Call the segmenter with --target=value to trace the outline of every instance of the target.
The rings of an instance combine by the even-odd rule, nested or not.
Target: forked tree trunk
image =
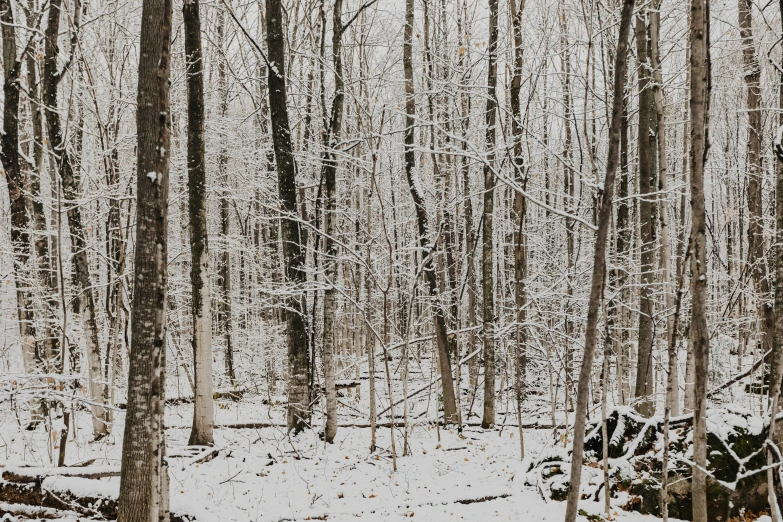
[[[129,360],[127,414],[123,441],[118,512],[118,522],[168,522],[168,472],[165,456],[164,421],[165,393],[166,317],[168,252],[167,247],[170,137],[169,130],[171,124],[169,94],[172,7],[171,0],[144,0],[142,6],[137,103],[137,194],[135,269],[131,317],[132,343]]]
[[[496,119],[497,101],[496,85],[497,81],[498,8],[498,0],[489,0],[489,29],[487,82],[488,88],[485,116],[486,120],[486,143],[487,157],[484,166],[484,216],[482,234],[482,282],[483,304],[483,331],[485,372],[482,426],[486,430],[495,423],[495,317],[494,294],[494,225],[493,221],[494,207],[494,194],[496,181],[495,168]]]
[[[301,242],[301,233],[297,210],[296,167],[292,148],[290,128],[287,109],[287,93],[285,75],[285,48],[284,25],[281,0],[266,0],[268,67],[269,100],[274,152],[278,175],[278,189],[282,213],[283,258],[286,280],[295,287],[287,298],[286,312],[288,355],[288,382],[287,427],[289,431],[299,432],[308,427],[310,416],[310,393],[308,380],[309,354],[304,312],[305,308],[303,286],[306,280],[304,251]]]
[[[62,4],[60,0],[52,0],[50,3],[45,48],[43,83],[43,102],[48,111],[46,117],[49,138],[55,155],[64,197],[69,205],[67,211],[75,285],[80,291],[74,307],[80,315],[84,326],[84,339],[86,348],[93,429],[95,439],[103,437],[107,432],[103,395],[100,348],[98,335],[97,312],[87,253],[87,240],[78,200],[80,189],[73,161],[64,138],[58,106],[58,88],[63,74],[58,68],[59,47],[58,42]],[[82,5],[77,1],[74,7],[73,23],[77,28]]]
[[[207,219],[207,203],[204,122],[204,89],[199,0],[186,0],[183,5],[188,112],[188,135],[187,150],[189,218],[190,224],[192,313],[193,325],[193,335],[192,342],[194,362],[194,413],[189,445],[213,445],[214,414],[212,368],[212,325],[210,281],[208,266],[209,257]]]
[[[691,237],[691,313],[690,336],[693,347],[694,385],[693,471],[692,482],[693,522],[707,522],[706,463],[707,440],[706,423],[708,363],[709,359],[709,333],[707,323],[707,283],[706,220],[704,185],[704,169],[708,152],[708,134],[710,85],[709,20],[709,0],[694,0],[691,6],[689,35],[690,57],[690,140],[691,144],[690,157],[692,226]]]
[[[611,218],[615,177],[619,161],[619,150],[623,110],[623,99],[627,69],[628,40],[634,4],[634,0],[623,0],[614,73],[614,85],[606,171],[598,218],[598,228],[595,245],[594,262],[587,317],[585,336],[585,347],[578,381],[571,469],[565,521],[575,522],[580,494],[581,474],[584,455],[584,437],[589,395],[589,384],[597,338],[598,319],[603,295],[606,264],[606,244]]]

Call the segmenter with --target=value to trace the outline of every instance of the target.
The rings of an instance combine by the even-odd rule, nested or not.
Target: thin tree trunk
[[[221,291],[221,308],[220,319],[224,337],[225,347],[224,363],[228,380],[233,388],[236,384],[236,378],[234,362],[233,333],[231,267],[230,232],[230,204],[229,195],[231,190],[228,172],[228,161],[227,136],[223,134],[221,142],[221,146],[218,158],[218,166],[221,185],[220,212],[221,234],[224,242],[221,254],[220,269]],[[220,115],[225,126],[228,106],[227,62],[225,44],[225,10],[218,10],[217,41],[220,54],[218,65],[218,83],[221,102],[220,107]],[[224,134],[229,129],[224,128]]]
[[[515,390],[520,442],[520,458],[524,459],[524,433],[522,419],[522,405],[526,392],[525,382],[527,358],[527,327],[525,323],[527,319],[527,293],[526,284],[528,275],[527,258],[527,237],[525,221],[527,212],[527,199],[517,190],[514,196],[513,208],[514,220],[517,225],[514,242],[515,250],[515,302],[516,310],[515,379]],[[517,183],[526,188],[527,180],[522,153],[522,118],[519,99],[521,87],[523,60],[522,33],[522,14],[527,0],[522,0],[517,8],[517,0],[510,0],[510,10],[513,26],[514,48],[514,66],[511,84],[511,94],[512,130],[514,154],[513,164]]]
[[[430,296],[434,300],[435,314],[435,325],[439,367],[442,377],[444,416],[444,423],[454,423],[458,422],[455,394],[449,354],[445,313],[438,294],[437,275],[432,258],[430,238],[429,222],[418,175],[415,171],[414,131],[415,107],[413,76],[412,49],[414,14],[413,0],[406,0],[406,14],[403,50],[403,63],[405,82],[406,113],[404,142],[406,175],[416,211],[420,251],[424,262],[424,273]]]
[[[72,254],[75,283],[80,293],[73,306],[81,316],[84,326],[84,336],[88,366],[89,388],[94,436],[96,440],[108,434],[103,401],[103,395],[100,348],[98,334],[97,313],[87,253],[87,241],[85,228],[82,223],[81,210],[78,201],[80,189],[72,157],[68,150],[62,130],[57,98],[59,84],[62,78],[62,71],[58,70],[59,45],[58,41],[61,13],[61,0],[52,0],[50,4],[46,35],[43,82],[43,101],[48,110],[46,118],[49,138],[55,155],[64,197],[69,204],[67,212],[72,249]],[[78,28],[81,8],[81,4],[77,1],[74,7],[73,25]]]
[[[335,383],[335,317],[337,309],[337,294],[336,285],[339,269],[337,244],[333,239],[338,231],[337,225],[336,190],[337,158],[336,147],[341,137],[341,133],[344,99],[344,92],[341,51],[342,25],[342,0],[335,0],[333,15],[333,35],[332,40],[335,92],[328,132],[327,147],[324,152],[322,167],[325,192],[324,220],[326,235],[324,239],[325,261],[326,265],[325,276],[328,286],[324,293],[323,316],[323,358],[327,417],[324,438],[325,442],[332,443],[337,431],[337,401]]]
[[[169,90],[172,4],[170,0],[144,0],[141,19],[139,76],[137,102],[137,210],[134,285],[131,317],[133,342],[129,362],[127,413],[123,443],[118,515],[118,522],[168,522],[168,471],[165,458],[164,415],[165,401],[166,309],[168,277],[167,273],[168,199],[169,186],[170,118]]]
[[[706,220],[704,186],[704,169],[708,152],[708,134],[710,83],[709,22],[709,1],[693,0],[691,7],[689,43],[691,48],[690,63],[690,139],[691,205],[692,211],[691,254],[691,312],[690,335],[693,346],[694,380],[693,474],[692,483],[693,522],[707,522],[706,464],[707,436],[706,428],[707,388],[709,353],[709,333],[707,323],[707,281]]]
[[[566,522],[576,521],[578,503],[580,496],[581,474],[584,455],[584,438],[589,392],[589,384],[595,348],[597,340],[597,329],[603,291],[606,266],[606,244],[612,212],[612,203],[616,172],[619,161],[619,147],[622,124],[623,102],[627,65],[628,40],[634,4],[634,0],[623,0],[615,67],[612,109],[609,132],[609,144],[603,192],[600,207],[594,257],[594,262],[585,336],[585,349],[579,376],[574,426],[574,433],[569,491],[567,501]]]
[[[775,298],[774,305],[775,315],[773,353],[771,355],[769,398],[770,406],[770,440],[780,448],[780,437],[775,420],[779,410],[780,389],[783,376],[783,366],[780,353],[783,348],[783,313],[779,312],[783,309],[783,146],[780,141],[783,137],[783,115],[778,122],[780,126],[775,143],[775,152],[779,161],[776,165],[776,237],[775,260]],[[770,509],[775,522],[779,522],[783,519],[778,498],[775,477],[777,470],[771,467],[767,471],[767,485]],[[772,465],[776,460],[776,456],[772,450],[768,449],[767,456],[768,465]],[[783,107],[783,83],[779,88],[779,106]],[[781,2],[781,13],[783,13],[783,2]]]
[[[188,139],[187,148],[189,221],[190,225],[192,314],[193,326],[192,342],[194,363],[194,412],[189,445],[213,445],[214,414],[212,370],[212,325],[207,218],[207,201],[204,120],[204,93],[203,64],[199,0],[184,0],[183,9],[188,97]]]
[[[496,87],[497,79],[498,12],[498,0],[489,0],[489,29],[487,82],[488,89],[485,116],[486,120],[486,143],[487,157],[484,167],[484,214],[482,234],[482,273],[484,357],[485,371],[482,427],[488,430],[495,422],[495,319],[493,263],[494,259],[494,194],[496,181],[495,166],[496,121],[497,99]]]
[[[631,239],[629,197],[628,144],[628,113],[627,100],[624,100],[621,127],[619,196],[620,200],[618,207],[616,227],[617,233],[616,246],[619,264],[627,266],[631,259]],[[630,314],[629,307],[632,294],[627,271],[620,268],[616,279],[620,294],[620,302],[625,304],[620,309],[620,332],[618,336],[617,370],[616,368],[619,404],[628,405],[631,399],[630,376],[630,341],[629,337],[630,323]]]
[[[661,266],[663,273],[664,292],[666,308],[669,312],[667,319],[667,341],[676,336],[674,312],[675,304],[675,298],[672,286],[671,271],[671,239],[669,207],[669,197],[667,192],[668,180],[668,170],[666,144],[666,131],[662,73],[660,57],[660,44],[659,40],[660,22],[660,0],[656,7],[649,12],[650,25],[649,29],[651,66],[653,70],[654,90],[657,120],[658,167],[659,165],[658,189],[661,194],[662,202],[659,214],[661,233]],[[679,388],[677,344],[668,343],[667,395],[666,400],[672,415],[679,416],[680,412],[679,401]]]

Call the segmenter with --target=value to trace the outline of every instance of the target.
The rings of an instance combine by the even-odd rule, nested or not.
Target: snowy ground
[[[217,429],[214,437],[219,456],[205,463],[193,463],[193,458],[181,456],[189,434],[190,406],[168,407],[167,432],[170,461],[172,510],[176,512],[194,514],[199,521],[355,520],[388,521],[408,519],[435,521],[468,520],[508,520],[563,521],[565,503],[545,502],[536,490],[523,486],[526,465],[520,461],[517,428],[509,426],[488,431],[467,426],[461,435],[455,430],[438,430],[433,426],[415,425],[409,435],[410,456],[397,458],[397,472],[392,471],[389,428],[378,428],[378,451],[370,453],[370,429],[340,427],[335,445],[325,445],[312,430],[290,440],[282,427],[255,429]],[[0,466],[27,465],[50,466],[49,442],[42,427],[32,433],[21,431],[8,411],[0,413]],[[77,440],[69,443],[67,464],[98,458],[92,465],[118,465],[121,446],[122,418],[115,425],[112,438],[96,443],[83,442],[90,436],[87,413],[80,413]],[[263,405],[260,399],[247,399],[241,403],[219,402],[217,422],[282,422],[282,407]],[[524,436],[529,459],[553,443],[551,430],[529,429]],[[62,477],[46,479],[52,488],[99,489],[95,481]],[[108,495],[116,494],[120,478],[100,479],[100,489]],[[633,522],[655,518],[616,511],[616,518]],[[591,514],[602,512],[599,503],[583,502],[580,508]],[[399,455],[402,451],[402,432],[398,431],[395,439]]]

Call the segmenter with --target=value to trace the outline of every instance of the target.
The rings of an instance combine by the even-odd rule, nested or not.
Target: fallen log
[[[216,429],[254,429],[277,428],[286,429],[286,423],[264,421],[266,422],[255,422],[239,423],[217,424],[213,427]],[[566,427],[563,423],[556,426],[549,424],[528,423],[521,426],[525,429],[562,429]],[[342,423],[337,426],[340,428],[352,428],[367,429],[371,427],[369,423]],[[386,428],[391,427],[391,423],[388,421],[375,423],[376,428]],[[477,421],[463,423],[463,427],[480,427],[481,423]],[[501,425],[496,425],[494,429],[499,429],[503,427],[518,427],[518,423],[508,423]],[[190,426],[182,425],[177,425],[173,426],[166,426],[166,429],[190,429]],[[393,425],[396,427],[402,427],[403,418],[398,418]],[[423,424],[436,425],[433,422],[410,423],[416,425],[425,425]],[[438,421],[438,425],[442,426],[444,425],[442,421]],[[453,424],[447,424],[450,426],[456,426]]]
[[[22,484],[41,482],[46,478],[59,476],[64,477],[76,477],[88,479],[96,479],[120,476],[120,468],[117,466],[102,466],[100,467],[85,467],[75,468],[65,467],[57,468],[35,467],[10,467],[3,470],[2,477],[5,481]]]
[[[15,511],[21,513],[26,505],[31,510],[40,510],[41,516],[52,513],[48,509],[73,512],[82,517],[117,520],[118,484],[76,477],[59,476],[47,476],[39,481],[23,483],[0,481],[0,507],[0,515],[3,508],[10,512],[9,506],[13,506]],[[171,512],[170,522],[195,522],[195,517],[185,514]],[[89,494],[76,493],[90,490]]]

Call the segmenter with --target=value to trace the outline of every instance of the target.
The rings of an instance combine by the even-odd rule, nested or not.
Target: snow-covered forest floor
[[[414,424],[409,434],[410,456],[397,458],[397,472],[393,471],[388,426],[378,428],[378,451],[370,453],[370,428],[340,427],[334,445],[325,445],[314,429],[289,439],[285,431],[282,405],[267,405],[260,397],[239,402],[219,401],[216,424],[251,423],[281,423],[281,427],[251,429],[217,428],[215,434],[217,455],[209,460],[195,462],[211,450],[186,451],[191,411],[189,404],[167,408],[167,450],[170,466],[172,512],[193,515],[199,521],[356,520],[388,521],[408,519],[436,521],[457,520],[517,520],[562,521],[566,503],[545,501],[534,488],[523,486],[527,464],[519,460],[519,443],[516,426],[499,426],[491,431],[467,425],[460,435],[457,430]],[[51,466],[49,450],[52,446],[42,425],[34,432],[21,430],[10,411],[3,411],[0,432],[0,466],[8,470],[16,466]],[[90,466],[119,466],[124,413],[120,415],[110,438],[99,442],[88,442],[91,433],[87,411],[78,414],[76,441],[69,441],[66,464],[71,465],[95,459]],[[71,490],[78,495],[118,495],[119,477],[92,479],[58,477],[46,479],[45,486],[55,491]],[[528,429],[525,433],[527,461],[554,444],[552,429]],[[654,517],[617,511],[620,521],[654,520]],[[579,507],[589,514],[603,511],[599,503],[583,501]],[[397,453],[402,454],[402,432],[396,430]]]

